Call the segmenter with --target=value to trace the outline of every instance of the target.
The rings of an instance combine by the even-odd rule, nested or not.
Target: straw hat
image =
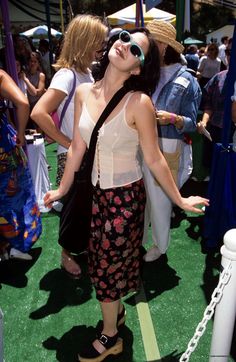
[[[150,32],[156,41],[159,41],[164,43],[170,46],[174,49],[179,53],[182,53],[184,49],[184,46],[177,41],[176,40],[176,29],[168,22],[154,19],[148,23],[146,27]]]

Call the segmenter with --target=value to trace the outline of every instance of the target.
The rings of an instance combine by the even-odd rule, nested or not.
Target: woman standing
[[[201,93],[199,85],[195,77],[186,70],[186,67],[181,65],[181,54],[183,47],[180,43],[176,41],[176,30],[169,22],[154,20],[148,23],[147,27],[154,38],[159,50],[161,59],[161,72],[160,80],[156,85],[155,91],[152,97],[153,102],[157,111],[156,116],[158,126],[159,144],[169,162],[177,187],[180,189],[190,176],[192,169],[192,146],[187,140],[186,134],[196,131],[196,122],[198,109],[201,97]],[[161,255],[166,253],[169,244],[170,234],[170,227],[172,207],[172,202],[164,190],[156,182],[147,165],[144,160],[143,165],[144,180],[147,194],[147,202],[145,212],[145,223],[143,243],[147,242],[149,225],[151,221],[153,246],[147,252],[144,256],[145,261],[150,262],[158,259]]]
[[[118,40],[110,44],[103,55],[97,81],[93,84],[84,84],[77,88],[75,99],[75,111],[73,139],[69,150],[64,174],[58,190],[48,192],[45,197],[45,205],[50,206],[56,200],[64,196],[68,191],[73,180],[74,173],[80,166],[82,158],[90,139],[95,123],[113,95],[123,86],[129,91],[109,116],[99,131],[98,139],[92,174],[93,194],[93,206],[92,211],[91,234],[88,251],[89,263],[89,273],[96,292],[96,296],[100,304],[103,318],[103,328],[98,333],[97,339],[80,354],[80,361],[103,361],[108,355],[121,353],[123,349],[122,341],[119,337],[118,327],[125,321],[124,308],[120,300],[131,291],[137,290],[139,284],[140,248],[142,242],[145,200],[145,192],[141,167],[138,161],[138,149],[140,144],[146,162],[158,181],[175,203],[186,210],[199,212],[195,205],[202,203],[207,204],[207,200],[199,197],[182,198],[172,178],[165,160],[158,146],[156,135],[156,123],[154,109],[149,96],[155,88],[159,73],[159,61],[158,50],[150,36],[148,31],[140,28],[129,33],[125,31],[120,32]]]
[[[74,94],[72,95],[74,80],[77,86],[83,83],[91,83],[93,80],[90,67],[98,52],[103,48],[105,39],[107,34],[107,28],[98,17],[89,15],[77,15],[70,23],[66,32],[61,52],[57,62],[52,66],[57,70],[46,93],[41,98],[35,107],[31,115],[32,118],[47,135],[58,143],[57,156],[57,173],[56,182],[59,186],[64,170],[67,156],[67,152],[71,142],[73,133],[74,101]],[[72,253],[76,254],[76,241],[73,250],[69,247],[62,250],[62,258],[61,263],[64,269],[73,277],[80,277],[81,273],[80,267],[74,259]],[[55,124],[51,116],[52,112],[56,110],[60,118],[66,102],[71,94],[72,96],[61,123],[60,130]]]
[[[213,43],[209,44],[206,51],[206,55],[200,58],[197,75],[201,89],[203,89],[203,88],[212,77],[219,72],[220,72],[221,65],[221,61],[218,57],[219,49],[217,44]]]
[[[0,245],[10,246],[10,257],[28,260],[33,259],[28,252],[34,243],[39,237],[42,231],[41,220],[32,182],[25,155],[22,147],[24,143],[24,133],[29,114],[29,105],[27,99],[8,74],[0,69]],[[7,115],[7,109],[5,101],[9,101],[13,103],[16,109],[18,124],[18,131],[16,131],[14,126],[9,121]],[[4,255],[6,250],[1,250]]]
[[[33,108],[40,98],[45,91],[45,74],[42,72],[41,67],[41,59],[40,54],[36,52],[32,52],[30,56],[29,64],[26,73],[23,72],[23,79],[25,83],[27,91],[27,95],[29,102],[30,106],[30,110],[31,112]],[[27,125],[27,128],[36,128],[35,124],[34,123],[30,118]]]

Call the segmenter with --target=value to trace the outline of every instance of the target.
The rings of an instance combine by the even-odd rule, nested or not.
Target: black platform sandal
[[[112,355],[116,355],[120,354],[123,350],[123,340],[120,338],[118,333],[112,337],[110,337],[104,334],[100,334],[97,339],[106,349],[100,354],[95,348],[93,345],[92,345],[84,351],[78,356],[80,362],[102,362],[107,356]]]

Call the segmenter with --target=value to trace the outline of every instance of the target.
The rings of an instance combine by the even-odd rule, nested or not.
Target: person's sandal
[[[100,354],[92,344],[78,356],[80,362],[100,362],[104,360],[107,356],[112,355],[117,355],[123,352],[123,340],[120,338],[118,333],[112,337],[110,337],[104,334],[100,333],[100,334],[97,339],[105,348],[105,350],[101,353]]]
[[[73,257],[68,255],[64,253],[61,256],[61,269],[70,277],[74,279],[80,279],[81,277],[81,271],[80,267],[75,261]],[[78,273],[74,273],[70,271],[67,269],[69,264],[76,264],[78,266],[79,270],[79,272]],[[67,264],[67,268],[66,266]]]

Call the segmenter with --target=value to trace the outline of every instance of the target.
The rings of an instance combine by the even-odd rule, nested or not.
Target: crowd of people
[[[123,352],[123,342],[120,336],[120,328],[125,322],[125,309],[121,299],[129,293],[138,290],[140,281],[141,246],[146,243],[148,230],[151,222],[153,246],[143,257],[145,262],[151,262],[167,252],[170,236],[170,225],[172,206],[176,205],[183,210],[203,214],[202,208],[209,205],[209,200],[199,196],[182,197],[179,190],[192,174],[192,160],[191,133],[208,129],[214,142],[218,142],[222,125],[225,90],[232,40],[222,39],[223,48],[214,43],[208,44],[203,55],[194,44],[185,52],[183,45],[176,40],[176,30],[169,22],[155,20],[150,21],[146,28],[109,30],[99,17],[90,15],[78,15],[69,24],[53,66],[49,64],[49,46],[44,39],[39,45],[39,49],[34,49],[26,41],[16,36],[15,43],[16,63],[19,83],[18,87],[4,70],[0,70],[0,150],[0,257],[3,262],[10,257],[28,260],[32,258],[29,252],[33,244],[41,235],[42,223],[24,150],[25,128],[34,128],[57,142],[57,189],[48,191],[44,198],[45,206],[60,211],[90,142],[91,134],[100,115],[116,92],[124,86],[127,92],[108,117],[99,131],[91,176],[92,186],[92,212],[90,238],[87,250],[89,275],[100,305],[103,322],[95,340],[79,353],[79,361],[102,361],[109,355],[115,355]],[[74,256],[73,250],[68,246],[62,248],[60,264],[71,278],[81,278],[81,269]],[[9,100],[16,108],[16,118],[12,117],[6,108]],[[236,93],[232,97],[232,121],[236,121]],[[60,124],[55,124],[52,116],[56,111]],[[199,121],[199,108],[203,114]],[[209,160],[211,152],[205,151]]]

